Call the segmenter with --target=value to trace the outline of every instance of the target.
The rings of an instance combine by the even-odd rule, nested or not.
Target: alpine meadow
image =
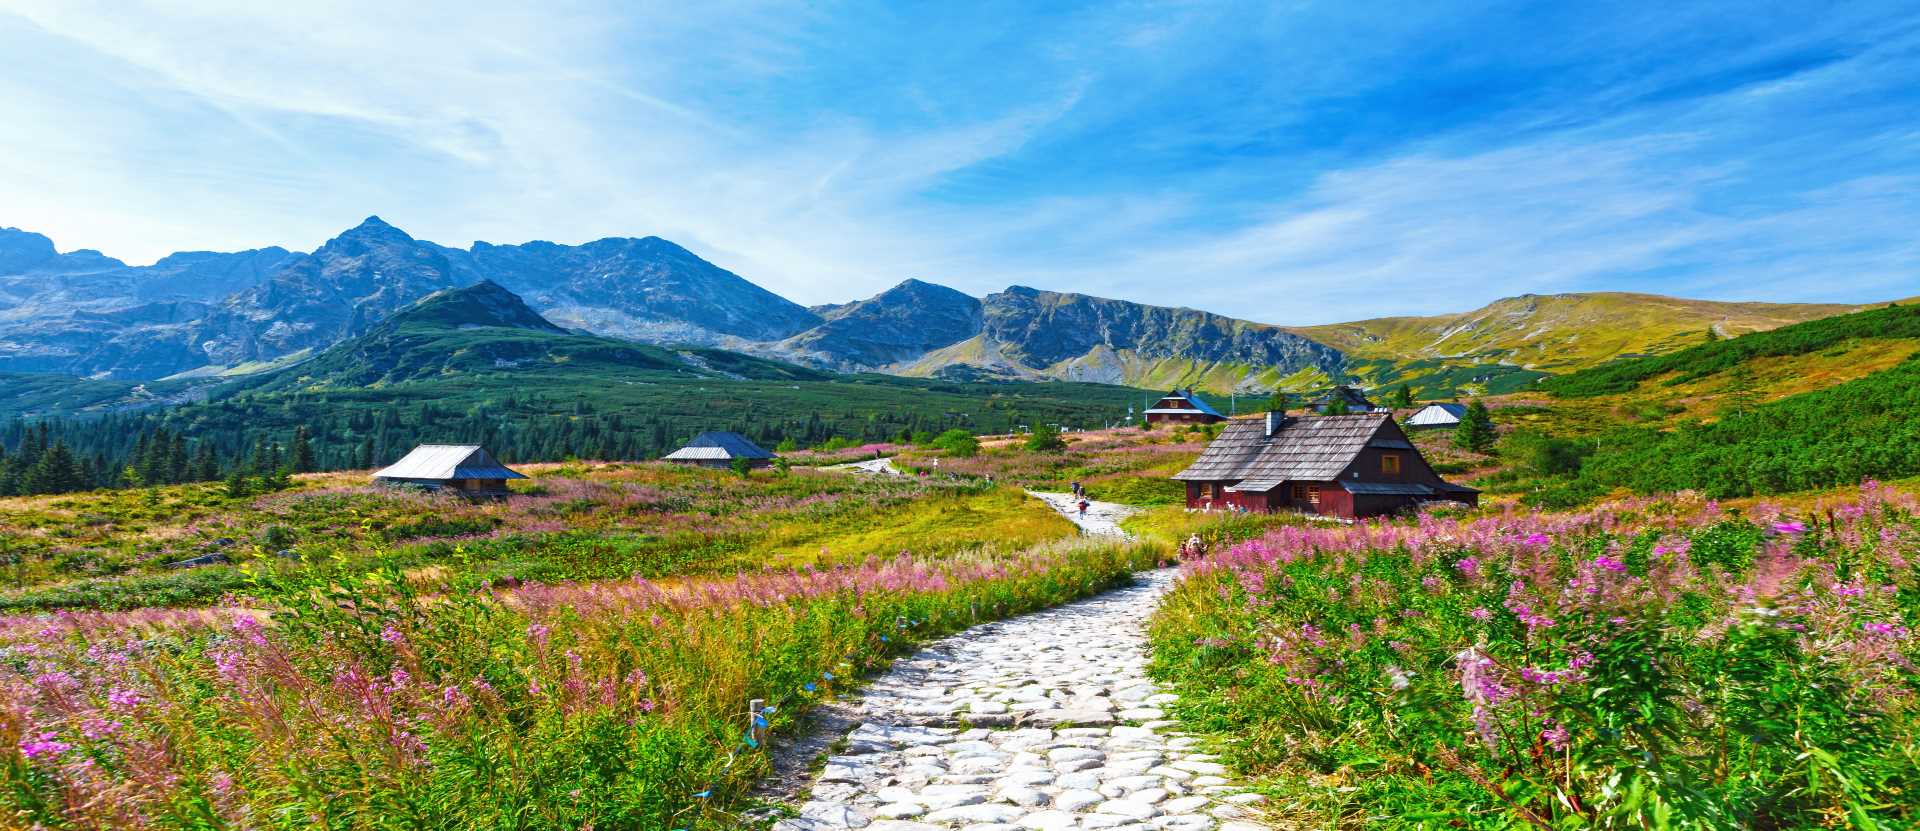
[[[1656,831],[1920,829],[1920,147],[1920,13],[1909,4],[1541,3],[866,4],[192,3],[115,5],[0,1],[0,252],[0,828],[27,831]]]

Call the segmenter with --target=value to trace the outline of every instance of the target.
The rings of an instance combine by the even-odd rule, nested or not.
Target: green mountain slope
[[[385,387],[398,383],[464,377],[495,377],[506,389],[526,376],[558,372],[562,377],[577,380],[597,375],[657,375],[666,378],[715,378],[818,381],[828,379],[827,373],[713,349],[673,349],[568,332],[535,313],[520,298],[490,281],[435,293],[377,325],[371,332],[330,347],[305,362],[242,385],[255,392]]]
[[[1643,493],[1693,489],[1712,497],[1744,496],[1856,484],[1864,479],[1920,476],[1920,306],[1895,305],[1801,323],[1690,348],[1667,355],[1618,361],[1543,381],[1540,386],[1552,395],[1542,426],[1575,424],[1577,429],[1564,429],[1588,455],[1582,463],[1535,488],[1537,500],[1563,505],[1622,489]],[[1528,425],[1525,414],[1509,423]]]
[[[1425,359],[1454,366],[1499,365],[1552,372],[1569,372],[1623,357],[1666,353],[1708,340],[1710,330],[1718,337],[1730,337],[1857,310],[1859,306],[1835,304],[1788,304],[1719,302],[1630,293],[1586,293],[1582,294],[1528,295],[1503,299],[1469,312],[1425,317],[1393,317],[1290,329],[1339,350],[1355,361],[1377,360],[1396,364]]]
[[[736,430],[770,447],[786,439],[808,446],[836,437],[864,441],[888,440],[903,431],[939,431],[956,427],[984,433],[1043,423],[1088,428],[1116,423],[1148,393],[1126,387],[1053,381],[972,383],[866,374],[842,375],[716,349],[666,348],[578,334],[558,328],[498,285],[486,283],[431,295],[358,336],[295,365],[227,382],[202,403],[104,415],[58,425],[56,432],[85,456],[122,457],[136,435],[158,428],[183,432],[227,458],[244,458],[257,441],[288,442],[296,426],[308,429],[322,467],[364,467],[393,459],[418,442],[476,442],[510,461],[592,458],[653,459],[705,430]]]

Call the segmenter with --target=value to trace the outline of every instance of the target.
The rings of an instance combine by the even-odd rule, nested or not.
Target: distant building
[[[1441,480],[1388,414],[1374,413],[1327,416],[1290,417],[1271,411],[1264,419],[1233,420],[1190,466],[1171,478],[1186,483],[1188,508],[1236,508],[1265,513],[1288,510],[1347,518],[1392,514],[1433,500],[1477,504],[1478,491]]]
[[[1208,404],[1190,389],[1183,390],[1175,389],[1164,396],[1144,412],[1145,421],[1150,424],[1170,423],[1181,424],[1204,424],[1224,421],[1228,418]]]
[[[419,487],[431,490],[450,490],[473,497],[498,497],[507,495],[506,480],[528,478],[504,466],[479,445],[436,445],[419,445],[396,463],[375,473],[372,478],[376,484]]]
[[[1407,419],[1406,426],[1411,429],[1456,428],[1467,409],[1465,405],[1457,403],[1437,403],[1429,405],[1415,413]]]
[[[774,454],[760,447],[741,434],[722,431],[711,431],[700,434],[685,446],[663,457],[665,461],[722,469],[731,467],[734,459],[740,458],[747,459],[750,465],[757,468],[767,466],[776,458]]]
[[[1345,402],[1348,413],[1361,413],[1384,412],[1389,408],[1377,407],[1356,387],[1342,385],[1335,387],[1327,393],[1316,398],[1308,404],[1308,409],[1315,413],[1326,414],[1331,406],[1333,401],[1337,397]]]

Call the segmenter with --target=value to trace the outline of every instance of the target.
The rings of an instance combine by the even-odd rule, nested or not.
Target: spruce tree
[[[307,428],[303,425],[296,427],[293,436],[291,450],[291,460],[292,471],[296,473],[308,473],[316,470],[315,459]]]
[[[1475,399],[1467,408],[1455,430],[1453,442],[1457,448],[1483,453],[1491,450],[1497,437],[1490,412],[1482,401]]]
[[[25,486],[26,493],[67,493],[86,488],[85,477],[76,459],[63,441],[56,441],[34,464],[27,472]]]
[[[1394,395],[1394,405],[1399,408],[1408,408],[1413,406],[1415,402],[1413,392],[1409,385],[1403,383],[1396,388]]]

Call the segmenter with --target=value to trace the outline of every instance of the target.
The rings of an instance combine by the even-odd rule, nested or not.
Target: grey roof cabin
[[[1468,407],[1458,403],[1435,403],[1428,405],[1415,413],[1407,419],[1406,424],[1409,428],[1416,429],[1451,427],[1457,426]]]
[[[662,458],[666,461],[716,468],[730,468],[735,459],[745,459],[749,465],[756,467],[767,466],[776,458],[774,454],[762,448],[741,434],[727,431],[708,431],[700,434],[686,445]]]
[[[450,490],[469,495],[501,496],[507,493],[506,480],[529,478],[504,466],[479,445],[451,445],[430,444],[418,446],[394,464],[375,473],[372,478],[377,484],[414,486],[431,490]]]
[[[1227,416],[1221,414],[1189,388],[1172,390],[1143,412],[1144,418],[1148,424],[1169,423],[1213,423],[1226,420]]]

